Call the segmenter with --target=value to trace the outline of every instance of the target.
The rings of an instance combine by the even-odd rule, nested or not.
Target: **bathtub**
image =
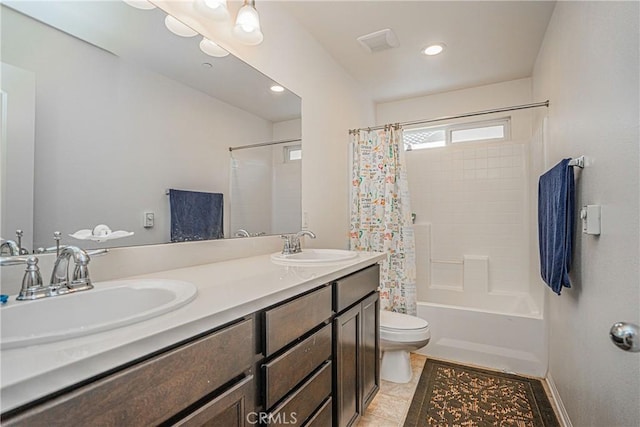
[[[418,353],[440,359],[480,366],[512,373],[538,377],[545,377],[547,369],[547,348],[546,329],[540,310],[529,295],[493,295],[476,298],[472,295],[463,292],[458,295],[453,295],[449,292],[444,292],[440,295],[432,290],[433,299],[439,302],[417,302],[417,316],[430,323],[431,339],[429,344],[418,351]],[[477,307],[480,300],[482,308]]]

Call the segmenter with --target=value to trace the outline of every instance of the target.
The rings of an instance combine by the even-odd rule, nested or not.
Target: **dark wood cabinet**
[[[361,406],[364,410],[374,398],[380,387],[380,368],[379,325],[379,315],[380,305],[379,294],[376,292],[363,300],[361,304],[361,313],[362,318],[361,327],[361,347],[360,370]]]
[[[348,307],[337,314],[334,321],[334,425],[341,427],[352,426],[361,415],[379,390],[380,378],[379,318],[379,295],[377,291],[378,281],[378,266],[374,266],[346,277],[334,283],[336,297],[334,302],[338,308]],[[341,300],[341,295],[346,296]]]
[[[262,365],[263,388],[262,386],[263,405],[266,415],[264,425],[277,425],[300,426],[307,424],[317,417],[320,410],[332,396],[332,346],[333,338],[331,321],[333,316],[332,303],[332,286],[326,285],[301,296],[264,311],[265,324],[264,339],[266,357]],[[322,423],[322,415],[317,423]]]
[[[361,403],[359,397],[359,372],[360,340],[362,324],[362,308],[358,305],[338,316],[334,321],[334,329],[335,341],[334,345],[335,365],[335,390],[336,426],[351,426],[362,412]]]
[[[192,413],[174,423],[173,422],[166,424],[181,427],[217,427],[221,426],[230,427],[244,427],[252,425],[254,415],[250,411],[253,407],[253,398],[255,387],[253,374],[245,378],[221,394]]]
[[[379,267],[374,265],[252,314],[127,364],[60,392],[1,415],[2,426],[69,426],[84,425],[119,426],[145,426],[150,425],[194,427],[269,425],[326,427],[352,425],[360,417],[379,389],[379,299],[378,295]]]
[[[228,390],[227,384],[237,380],[244,396],[234,396],[243,409],[253,409],[253,387],[250,379],[244,380],[240,379],[251,375],[251,367],[254,360],[253,317],[250,317],[157,355],[124,368],[110,375],[52,398],[32,408],[2,415],[2,426],[63,426],[88,425],[115,426],[128,425],[135,426],[162,424],[174,419],[179,414],[200,410],[202,400],[208,397],[215,410],[220,407],[215,405],[218,390]]]

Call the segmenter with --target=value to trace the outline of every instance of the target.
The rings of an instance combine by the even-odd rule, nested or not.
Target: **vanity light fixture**
[[[270,87],[270,90],[276,93],[279,93],[284,92],[285,88],[279,85],[275,84]]]
[[[255,8],[255,0],[244,0],[244,4],[238,12],[233,32],[240,42],[249,45],[259,45],[263,40],[263,35],[261,31],[259,17],[257,10]]]
[[[263,34],[261,30],[259,15],[255,7],[255,0],[244,0],[244,4],[238,12],[232,32],[237,39],[242,43],[248,45],[259,45],[263,40]],[[193,0],[193,8],[210,19],[220,22],[230,21],[229,11],[227,5],[227,0]],[[197,32],[171,15],[165,16],[165,26],[173,33],[182,37],[192,37],[198,34]],[[216,57],[223,57],[229,54],[228,52],[215,43],[207,39],[203,39],[200,43],[201,50],[208,55]],[[146,0],[122,0],[126,3],[133,7],[140,9],[154,9],[156,6]]]
[[[423,49],[422,53],[428,56],[432,56],[440,54],[444,49],[447,46],[443,43],[437,43],[430,45]]]
[[[208,39],[203,37],[199,45],[201,50],[206,54],[213,57],[224,57],[230,54],[224,49],[214,42]]]
[[[196,31],[184,24],[174,17],[168,14],[165,19],[165,26],[173,33],[179,36],[184,37],[192,37],[198,34]]]

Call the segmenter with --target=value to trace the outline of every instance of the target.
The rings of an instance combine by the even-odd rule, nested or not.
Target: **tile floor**
[[[406,384],[398,384],[382,380],[380,390],[367,409],[364,416],[357,422],[356,427],[401,427],[405,419],[414,393],[419,379],[426,361],[426,356],[414,353],[411,353],[411,362],[413,374],[411,381]]]

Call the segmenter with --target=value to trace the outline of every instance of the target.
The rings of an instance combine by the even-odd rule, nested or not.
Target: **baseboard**
[[[563,403],[558,390],[550,374],[548,372],[545,380],[551,393],[557,412],[559,419],[560,424],[564,427],[573,427],[565,407]]]

